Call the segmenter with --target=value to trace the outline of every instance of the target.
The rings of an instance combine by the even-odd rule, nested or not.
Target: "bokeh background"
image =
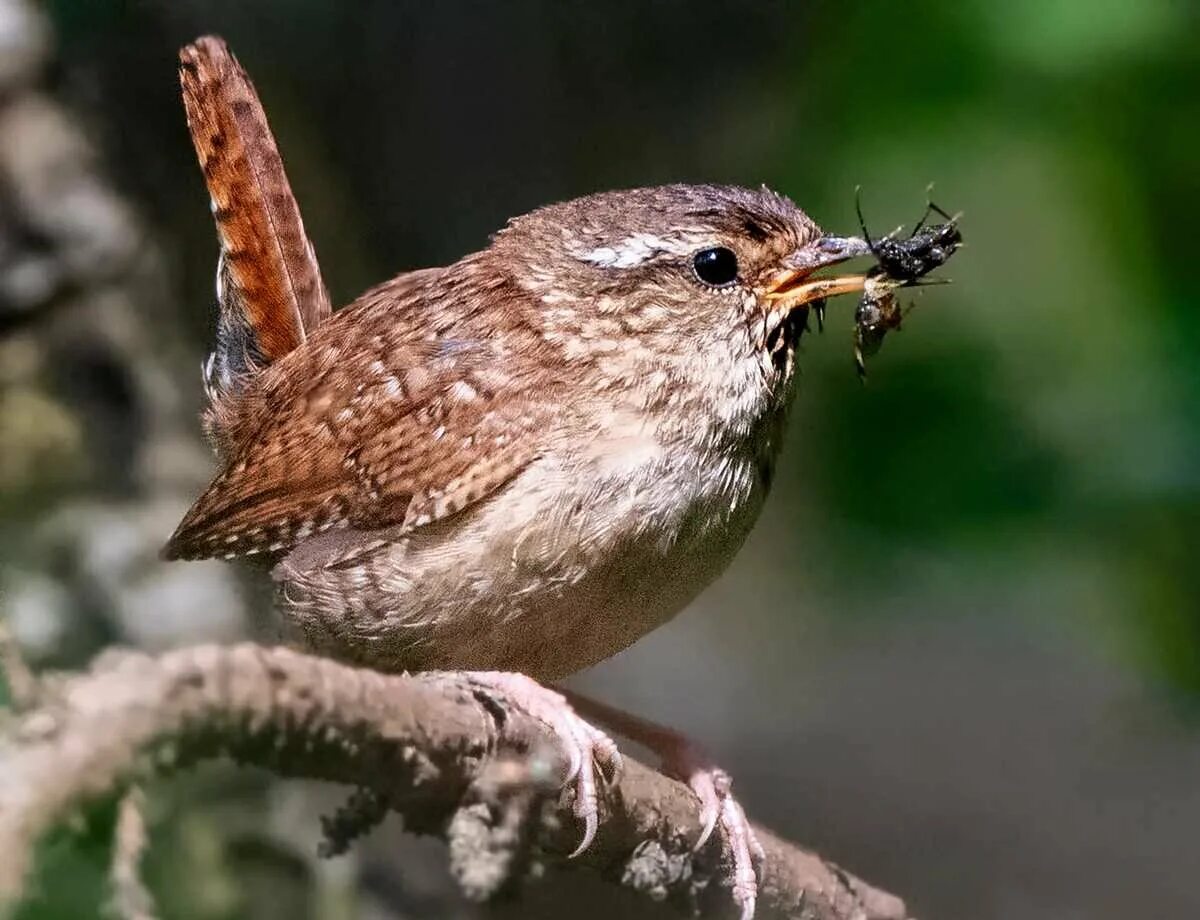
[[[215,242],[175,87],[175,49],[205,31],[224,34],[256,80],[336,302],[401,269],[444,263],[478,247],[510,214],[596,189],[677,181],[764,182],[788,194],[829,230],[853,231],[856,184],[875,230],[916,219],[932,181],[937,202],[962,216],[968,246],[948,269],[954,285],[925,289],[860,386],[851,365],[851,301],[831,302],[825,335],[804,340],[802,393],[773,501],[735,566],[687,613],[575,685],[685,729],[709,745],[754,817],[905,897],[919,917],[988,920],[1200,916],[1200,717],[1200,344],[1195,245],[1200,198],[1200,6],[1183,0],[968,0],[939,4],[875,2],[421,2],[307,0],[0,0],[0,611],[39,666],[77,667],[112,642],[154,647],[264,633],[268,594],[255,576],[215,564],[165,565],[154,554],[213,465],[199,435],[200,363],[211,329]],[[484,916],[447,892],[441,852],[385,829],[353,858],[317,864],[310,845],[329,791],[211,767],[152,791],[149,878],[167,918]],[[25,920],[98,914],[113,810],[104,803],[46,844]],[[516,912],[560,916],[552,902]]]

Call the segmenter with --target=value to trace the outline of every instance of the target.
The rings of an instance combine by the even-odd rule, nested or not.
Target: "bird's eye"
[[[716,287],[724,287],[736,282],[738,275],[738,265],[737,258],[733,251],[725,247],[715,247],[698,251],[693,258],[693,268],[698,279],[705,284]]]

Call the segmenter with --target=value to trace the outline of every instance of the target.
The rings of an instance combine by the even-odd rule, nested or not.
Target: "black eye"
[[[737,256],[730,249],[723,247],[715,247],[697,252],[693,258],[693,265],[696,275],[703,283],[716,287],[728,286],[737,280],[738,272]]]

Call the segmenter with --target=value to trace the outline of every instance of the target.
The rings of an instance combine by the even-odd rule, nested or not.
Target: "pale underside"
[[[307,643],[339,656],[387,669],[465,668],[514,670],[542,679],[556,679],[611,656],[678,612],[725,567],[741,545],[761,507],[767,486],[758,456],[717,459],[696,454],[665,456],[657,444],[623,437],[614,443],[593,442],[587,451],[538,459],[490,496],[454,516],[404,532],[331,533],[300,546],[274,568],[288,622],[300,628]]]

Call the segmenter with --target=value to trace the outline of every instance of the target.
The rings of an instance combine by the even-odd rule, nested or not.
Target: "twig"
[[[407,828],[448,838],[461,876],[474,857],[497,864],[495,849],[505,839],[518,846],[525,836],[503,802],[478,809],[487,787],[508,788],[494,781],[495,763],[555,750],[554,776],[565,769],[543,725],[518,713],[495,714],[450,675],[387,676],[286,650],[244,644],[227,647],[206,646],[153,657],[138,653],[108,656],[90,672],[68,680],[51,701],[22,718],[0,744],[0,903],[19,898],[35,841],[79,803],[157,774],[221,754],[269,768],[281,776],[329,779],[367,790],[403,814]],[[593,869],[609,880],[682,903],[720,895],[705,886],[726,856],[716,842],[697,855],[690,850],[699,830],[696,802],[684,786],[628,759],[619,784],[606,795],[599,833],[591,848],[569,864]],[[802,917],[809,920],[902,920],[906,915],[903,902],[856,879],[825,860],[758,829],[767,856],[759,901],[759,917]],[[545,860],[565,863],[579,833],[566,801],[557,807],[557,830],[544,825],[537,837]],[[496,835],[479,834],[479,817],[491,813]],[[497,751],[498,718],[504,718],[505,751]],[[520,857],[504,864],[520,867]]]
[[[120,920],[156,920],[154,901],[141,876],[141,863],[147,844],[147,835],[144,816],[144,797],[140,789],[135,786],[126,792],[119,805],[113,844],[110,878],[113,891],[111,907],[113,915]]]
[[[34,705],[37,697],[37,679],[23,657],[20,648],[7,623],[0,619],[0,669],[7,687],[11,705],[14,710],[20,711]]]

